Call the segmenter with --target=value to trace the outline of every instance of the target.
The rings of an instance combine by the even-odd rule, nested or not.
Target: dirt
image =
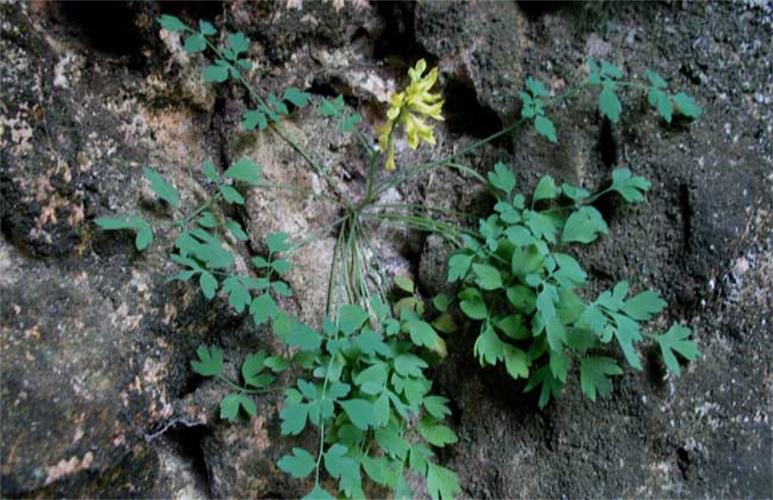
[[[498,160],[514,166],[520,188],[527,193],[545,173],[595,190],[617,165],[625,165],[654,183],[645,205],[624,206],[609,196],[598,204],[611,226],[609,236],[577,253],[592,278],[589,294],[627,278],[634,289],[659,288],[670,305],[653,330],[679,321],[692,327],[703,356],[677,379],[666,376],[656,353],[648,350],[643,372],[626,371],[609,399],[593,403],[583,398],[573,377],[562,399],[543,409],[502,371],[480,368],[472,355],[473,329],[448,338],[449,355],[435,371],[436,391],[451,398],[459,443],[443,451],[439,461],[459,472],[464,497],[720,497],[771,498],[773,485],[771,301],[773,296],[773,49],[773,6],[765,2],[580,4],[456,3],[323,3],[116,3],[104,4],[39,2],[0,5],[0,113],[2,220],[0,255],[2,496],[277,497],[299,496],[305,486],[281,473],[274,463],[296,443],[279,436],[279,395],[260,398],[258,418],[232,426],[217,419],[217,403],[226,389],[192,375],[188,360],[199,343],[223,345],[231,372],[246,353],[275,345],[269,335],[219,301],[208,303],[192,287],[164,282],[174,268],[165,258],[173,237],[160,231],[151,250],[137,254],[130,237],[95,231],[94,217],[144,206],[157,223],[168,217],[148,196],[141,167],[151,164],[178,185],[184,204],[192,205],[211,189],[198,168],[209,157],[221,169],[243,155],[261,162],[274,180],[316,188],[321,185],[281,143],[235,131],[249,99],[235,86],[206,86],[196,77],[201,61],[181,52],[179,39],[159,32],[152,19],[164,12],[242,30],[255,40],[253,80],[265,91],[277,92],[289,84],[310,90],[315,101],[341,93],[364,114],[367,128],[376,124],[406,68],[421,56],[440,66],[448,121],[438,130],[438,147],[414,152],[398,144],[398,161],[440,157],[511,122],[520,112],[516,93],[528,74],[541,79],[556,93],[581,76],[587,57],[606,58],[640,80],[649,67],[695,98],[705,110],[699,122],[663,124],[635,92],[625,93],[623,120],[613,126],[598,117],[593,96],[581,94],[552,113],[560,144],[552,147],[528,129],[463,157],[464,163],[484,173]],[[412,272],[425,296],[446,289],[444,264],[450,248],[436,237],[377,227],[375,260],[388,272]],[[252,237],[248,245],[231,242],[243,266],[260,248],[261,235],[276,228],[301,233],[335,216],[332,208],[311,200],[256,193],[238,214]],[[302,111],[287,123],[329,158],[327,165],[349,195],[361,195],[365,174],[356,144]],[[438,170],[426,179],[389,194],[391,198],[485,214],[492,200],[467,177]],[[287,279],[299,293],[286,307],[312,322],[324,308],[325,261],[335,235],[328,234],[301,256],[297,271]]]

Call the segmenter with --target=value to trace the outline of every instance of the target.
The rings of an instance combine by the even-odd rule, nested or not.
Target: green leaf
[[[554,179],[549,175],[547,175],[542,177],[540,181],[535,189],[533,197],[534,202],[545,199],[554,199],[560,194],[560,190],[556,185]]]
[[[674,108],[670,97],[665,92],[655,89],[651,89],[648,95],[648,103],[656,109],[658,113],[667,123],[671,123]]]
[[[297,347],[304,351],[318,351],[321,344],[321,338],[318,333],[300,321],[295,321],[286,339],[287,344],[292,347]]]
[[[162,28],[168,31],[173,32],[180,32],[185,31],[189,29],[180,19],[174,16],[170,15],[164,14],[157,19]]]
[[[411,341],[417,346],[423,346],[444,356],[446,352],[446,347],[445,343],[434,330],[430,324],[422,320],[416,319],[409,319],[407,324]]]
[[[288,87],[285,91],[283,95],[283,100],[287,101],[300,108],[305,107],[309,102],[311,95],[308,93],[302,91],[295,87]]]
[[[621,168],[613,171],[612,178],[612,183],[610,189],[618,192],[626,202],[633,203],[639,203],[644,201],[644,193],[648,191],[651,187],[651,183],[643,177],[637,176],[633,176],[630,170],[626,168]]]
[[[341,122],[340,127],[341,132],[347,133],[353,131],[358,124],[363,120],[362,116],[358,113],[348,114]]]
[[[375,438],[381,449],[391,456],[402,459],[404,459],[408,452],[409,448],[408,444],[399,433],[395,426],[389,426],[375,430]]]
[[[149,180],[151,188],[158,197],[171,205],[172,207],[177,208],[179,204],[179,194],[173,185],[167,181],[155,170],[146,166],[144,169],[144,176]]]
[[[651,70],[647,70],[646,75],[649,80],[653,86],[653,87],[663,89],[667,88],[668,86],[667,82],[657,73]]]
[[[364,399],[352,399],[350,400],[342,401],[339,403],[354,426],[362,430],[367,430],[373,420],[373,405]]]
[[[287,241],[289,236],[283,232],[273,232],[266,235],[265,240],[267,246],[270,252],[275,253],[279,253],[284,252],[290,249],[291,247],[290,243]]]
[[[249,237],[242,227],[238,222],[232,220],[228,220],[224,225],[227,230],[239,241],[248,241]]]
[[[304,449],[300,448],[293,448],[292,455],[286,455],[279,460],[277,464],[280,469],[281,470],[295,478],[301,479],[307,477],[316,467],[316,461],[310,453]]]
[[[477,277],[476,283],[482,290],[495,290],[503,287],[502,277],[497,269],[492,266],[484,264],[476,264],[472,264],[473,271]]]
[[[199,277],[199,284],[203,294],[206,298],[211,300],[215,295],[217,290],[218,284],[217,280],[214,275],[206,271],[202,271]]]
[[[208,83],[216,82],[219,83],[225,82],[228,78],[229,74],[228,67],[220,65],[210,65],[205,68],[203,73],[205,82]]]
[[[348,304],[340,307],[338,314],[338,325],[342,333],[348,336],[360,328],[368,318],[368,313],[361,307],[356,305]]]
[[[230,178],[242,181],[248,184],[255,186],[259,185],[262,168],[247,158],[243,158],[235,163],[225,171],[224,176]]]
[[[202,170],[206,177],[211,181],[215,182],[219,182],[219,175],[217,170],[214,164],[211,160],[206,160],[202,165]]]
[[[260,325],[273,318],[278,313],[278,308],[273,298],[267,293],[265,293],[255,298],[250,305],[250,311],[256,324]]]
[[[386,365],[382,363],[378,363],[373,365],[359,373],[354,379],[354,383],[358,386],[363,393],[370,395],[379,395],[385,388],[388,374]]]
[[[423,404],[428,413],[440,421],[447,416],[451,415],[451,411],[448,406],[450,399],[440,396],[428,396],[423,399]]]
[[[280,412],[281,426],[281,435],[297,435],[301,433],[306,426],[309,410],[309,405],[298,401],[291,401],[285,400],[283,408]],[[296,396],[300,399],[300,393]]]
[[[674,97],[674,102],[679,113],[684,116],[691,119],[698,119],[702,113],[702,108],[695,102],[693,98],[683,92],[679,92]]]
[[[486,365],[494,365],[503,359],[505,354],[506,346],[500,339],[494,330],[489,326],[484,326],[483,331],[478,337],[474,345],[474,354],[478,359],[481,366]]]
[[[472,256],[465,254],[455,254],[450,257],[448,264],[448,282],[452,283],[458,281],[463,280],[468,274],[472,261]]]
[[[235,54],[237,54],[248,51],[250,46],[250,39],[241,32],[236,32],[238,33],[228,35],[227,38],[228,43]]]
[[[536,307],[536,295],[531,288],[521,285],[517,285],[507,289],[506,294],[509,302],[520,312],[530,314]]]
[[[334,500],[334,497],[318,484],[315,484],[314,488],[305,496],[304,496],[302,500]]]
[[[537,132],[546,138],[553,143],[557,143],[557,139],[555,126],[551,120],[544,116],[540,115],[535,117],[534,125]]]
[[[573,201],[577,202],[590,196],[590,192],[584,188],[578,187],[566,183],[562,183],[561,189],[564,195]]]
[[[614,123],[618,123],[622,109],[622,106],[614,91],[614,84],[610,82],[605,81],[601,92],[599,96],[598,104],[601,114]]]
[[[529,361],[526,353],[520,349],[507,345],[506,346],[504,356],[505,364],[507,371],[513,379],[522,378],[527,378],[529,375]]]
[[[524,213],[524,221],[528,227],[536,237],[545,239],[548,243],[556,243],[557,241],[556,236],[558,229],[551,218],[547,215],[538,212],[527,210]]]
[[[423,369],[429,366],[424,360],[410,353],[402,354],[396,357],[394,361],[394,370],[400,375],[407,377],[423,377],[422,370]]]
[[[559,267],[558,271],[554,271],[554,276],[563,286],[578,285],[584,284],[587,277],[587,275],[578,262],[574,258],[567,254],[561,253],[553,253],[552,255]]]
[[[649,290],[636,295],[625,302],[622,309],[627,315],[636,320],[643,321],[650,320],[654,315],[658,314],[665,308],[667,304],[656,291]]]
[[[599,211],[593,207],[589,206],[584,206],[573,212],[566,221],[561,237],[561,243],[577,242],[584,243],[590,243],[596,240],[599,234],[608,234],[608,227]]]
[[[221,187],[221,191],[226,202],[241,205],[243,205],[245,201],[243,197],[236,189],[231,186],[225,185]]]
[[[397,287],[402,290],[412,295],[414,291],[414,282],[410,277],[402,275],[396,275],[394,278],[394,282]]]
[[[340,115],[345,106],[343,99],[343,96],[339,96],[334,100],[323,99],[320,103],[319,108],[320,113],[324,116],[329,117],[334,117]]]
[[[557,315],[546,319],[543,314],[543,319],[547,336],[547,340],[551,350],[556,352],[560,352],[567,340],[567,334],[564,326]]]
[[[136,229],[136,221],[137,217],[125,216],[120,216],[116,217],[101,217],[96,219],[95,222],[101,229],[106,230]]]
[[[192,34],[186,38],[183,47],[184,51],[191,54],[203,51],[206,49],[206,40],[204,36],[200,34]]]
[[[533,372],[523,392],[529,392],[538,386],[541,387],[538,405],[540,409],[544,408],[550,400],[551,396],[556,399],[560,397],[563,385],[560,381],[553,376],[548,366],[544,366]]]
[[[275,379],[272,375],[265,373],[261,374],[261,373],[265,367],[264,363],[266,359],[266,354],[262,351],[248,355],[243,362],[241,371],[245,384],[255,387],[264,387],[269,384]]]
[[[199,30],[202,35],[206,35],[209,36],[214,35],[218,32],[213,25],[209,21],[199,20]]]
[[[438,424],[431,419],[425,418],[420,421],[418,429],[421,436],[429,443],[434,446],[443,447],[447,444],[451,444],[457,442],[458,438],[454,432],[448,427],[442,424]]]
[[[212,229],[216,228],[218,224],[217,220],[212,212],[206,211],[196,220],[197,224],[203,227],[208,229]]]
[[[488,172],[488,179],[492,186],[503,191],[509,195],[516,185],[516,181],[514,176],[510,169],[504,164],[500,162],[495,163],[494,172]]]
[[[251,303],[251,297],[250,293],[244,284],[242,280],[235,276],[230,276],[224,280],[222,286],[223,291],[229,296],[229,304],[235,309],[237,313],[242,313],[247,305]]]
[[[642,365],[635,347],[633,343],[642,341],[638,323],[625,316],[614,313],[609,313],[615,322],[616,326],[614,333],[622,350],[627,362],[634,368],[638,370],[642,370]]]
[[[348,451],[348,448],[339,444],[334,444],[324,453],[324,462],[325,468],[333,478],[341,478],[352,474],[355,469],[359,469],[358,464],[351,458],[345,456]]]
[[[678,354],[688,361],[694,361],[701,355],[695,342],[689,339],[692,333],[690,329],[679,325],[673,325],[665,334],[655,337],[660,347],[663,359],[668,371],[677,377],[681,375],[680,365],[675,354]]]
[[[550,94],[541,82],[529,76],[526,81],[526,87],[534,97],[545,97]]]
[[[384,356],[391,356],[391,349],[384,342],[381,333],[375,331],[369,328],[365,328],[361,334],[357,336],[355,342],[358,348],[365,354],[371,355],[377,352]]]
[[[432,500],[451,500],[457,495],[461,493],[461,489],[459,485],[459,481],[456,473],[449,469],[426,461],[427,465],[427,473],[426,478],[427,484],[427,488]]]
[[[612,390],[612,383],[608,376],[622,375],[623,371],[614,359],[606,357],[589,357],[581,360],[580,374],[581,378],[581,387],[582,391],[591,401],[595,401],[597,394],[604,398],[608,398]]]
[[[440,293],[435,296],[432,301],[433,305],[437,311],[442,312],[446,312],[450,304],[450,298],[446,294]]]
[[[606,61],[601,61],[601,75],[610,78],[617,79],[622,78],[623,74],[622,70],[618,67]]]
[[[202,376],[209,377],[218,375],[222,372],[223,364],[223,353],[218,347],[214,346],[207,347],[203,345],[198,347],[196,352],[199,359],[191,362],[191,365],[194,372]]]
[[[267,368],[271,369],[274,373],[278,373],[282,372],[288,368],[290,363],[288,359],[278,356],[271,356],[266,359],[264,363]]]
[[[228,394],[222,399],[220,406],[220,418],[224,419],[232,423],[236,421],[240,407],[244,410],[247,414],[252,417],[256,416],[257,412],[256,406],[253,400],[243,394]]]
[[[463,313],[470,318],[476,320],[482,320],[488,318],[488,313],[486,305],[479,291],[474,288],[468,288],[459,293],[460,303],[460,307]]]
[[[447,334],[454,333],[457,329],[457,325],[450,313],[443,313],[432,321],[432,325],[435,330],[442,333]]]

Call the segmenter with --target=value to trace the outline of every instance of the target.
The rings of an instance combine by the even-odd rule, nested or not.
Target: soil
[[[527,129],[468,154],[461,161],[484,174],[498,160],[513,166],[520,189],[528,193],[544,173],[593,189],[603,185],[615,166],[625,165],[654,183],[644,205],[625,206],[609,196],[598,203],[611,228],[608,237],[577,252],[591,278],[590,294],[626,278],[635,290],[658,288],[670,305],[653,330],[678,322],[692,327],[702,355],[677,378],[666,376],[654,349],[646,352],[643,372],[626,371],[609,399],[593,403],[582,397],[574,376],[561,399],[538,411],[535,397],[501,371],[481,368],[472,355],[473,327],[448,337],[448,356],[434,371],[435,391],[452,399],[452,425],[461,442],[443,451],[439,460],[459,473],[464,498],[610,497],[773,497],[773,434],[771,430],[773,270],[773,4],[764,2],[712,3],[375,3],[351,2],[59,3],[42,1],[0,4],[0,196],[0,316],[2,320],[0,494],[4,497],[296,497],[306,488],[277,469],[274,463],[296,443],[279,436],[279,395],[260,398],[258,418],[234,426],[217,419],[217,404],[226,389],[193,375],[188,362],[197,344],[222,345],[231,371],[247,352],[275,347],[269,334],[219,300],[209,303],[193,287],[164,281],[175,269],[165,256],[174,238],[159,231],[150,250],[137,254],[130,236],[97,232],[92,221],[100,215],[146,208],[158,223],[165,216],[142,182],[142,166],[151,164],[175,183],[190,206],[212,189],[198,168],[208,157],[221,169],[244,155],[262,163],[272,180],[315,188],[324,181],[307,172],[292,151],[269,138],[237,130],[249,100],[236,85],[206,86],[198,77],[202,60],[182,53],[179,39],[159,31],[153,19],[163,12],[243,31],[254,41],[252,78],[263,91],[277,93],[290,84],[310,91],[315,101],[341,93],[364,114],[366,131],[380,122],[390,92],[400,85],[406,68],[422,56],[440,67],[446,114],[435,149],[398,150],[399,161],[438,158],[517,119],[521,108],[516,96],[528,74],[543,80],[556,93],[581,76],[586,58],[609,59],[640,80],[649,67],[695,98],[705,111],[699,122],[662,123],[639,93],[624,93],[622,122],[612,125],[597,114],[593,95],[581,95],[551,112],[560,142],[554,147]],[[262,235],[277,229],[300,234],[335,216],[333,208],[308,200],[263,194],[250,195],[244,209],[231,214],[249,230],[249,243],[230,242],[242,265],[261,250]],[[375,260],[390,273],[412,273],[425,297],[445,289],[445,262],[451,247],[434,237],[378,226],[374,236]],[[327,167],[348,195],[361,196],[365,175],[356,145],[307,109],[293,114],[287,124],[328,159]],[[391,199],[486,214],[492,200],[467,177],[441,170],[389,194]],[[311,323],[324,312],[326,260],[336,236],[330,233],[299,256],[289,282],[298,293],[284,306]]]

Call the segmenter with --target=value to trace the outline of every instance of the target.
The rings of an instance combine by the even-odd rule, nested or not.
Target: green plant
[[[312,451],[296,448],[278,462],[279,468],[296,478],[306,478],[314,472],[314,486],[308,497],[333,497],[321,487],[321,470],[337,482],[339,490],[349,497],[364,497],[361,468],[374,483],[390,489],[399,498],[414,497],[403,474],[407,468],[426,477],[429,495],[433,498],[452,498],[460,489],[454,472],[430,461],[433,454],[430,447],[442,447],[457,441],[456,434],[441,422],[450,412],[447,398],[430,394],[432,383],[423,372],[435,360],[442,341],[430,324],[423,321],[411,307],[402,307],[400,320],[393,317],[388,306],[374,296],[369,303],[371,313],[357,305],[344,305],[337,311],[336,322],[325,320],[321,334],[310,332],[301,339],[293,337],[299,329],[275,322],[274,333],[288,345],[303,352],[302,364],[311,378],[299,378],[295,386],[287,390],[284,407],[280,414],[282,435],[299,435],[309,426],[315,427],[319,435],[318,448]]]
[[[424,476],[431,498],[451,498],[461,491],[456,473],[431,461],[432,449],[456,442],[456,434],[441,422],[450,414],[447,398],[429,394],[432,386],[424,371],[447,355],[443,335],[457,330],[450,298],[441,294],[432,300],[435,319],[425,318],[426,306],[408,277],[394,277],[399,293],[388,294],[383,284],[390,282],[368,258],[372,222],[439,234],[461,249],[449,259],[449,281],[463,283],[458,305],[464,315],[482,324],[474,352],[482,364],[502,363],[513,378],[528,378],[527,390],[541,385],[540,407],[559,394],[573,362],[578,362],[582,389],[590,399],[611,394],[611,377],[623,373],[608,349],[614,337],[630,365],[640,368],[635,345],[644,338],[637,322],[648,320],[666,305],[655,292],[646,291],[627,299],[628,285],[624,281],[586,305],[577,293],[587,278],[579,263],[563,249],[567,244],[591,243],[608,230],[602,216],[591,204],[600,197],[613,191],[632,204],[642,201],[650,183],[624,169],[614,171],[611,186],[597,194],[544,177],[539,183],[527,208],[525,196],[513,193],[516,179],[506,166],[498,163],[487,178],[457,159],[529,123],[550,142],[558,143],[559,134],[548,114],[549,107],[585,89],[598,89],[599,115],[617,123],[623,107],[616,91],[628,87],[646,91],[649,105],[668,123],[676,114],[694,120],[702,110],[685,93],[669,94],[667,82],[650,70],[647,85],[622,80],[622,70],[607,62],[588,61],[589,75],[556,97],[539,81],[529,76],[520,97],[523,103],[521,119],[442,158],[407,166],[383,179],[377,174],[381,164],[389,171],[398,168],[394,137],[403,132],[412,150],[424,143],[435,145],[433,122],[442,120],[443,95],[431,92],[440,74],[420,59],[408,72],[408,86],[392,96],[385,121],[376,131],[379,148],[362,132],[362,116],[348,108],[342,96],[318,101],[319,119],[336,122],[340,132],[353,135],[361,148],[367,169],[366,193],[359,199],[347,199],[319,156],[304,149],[283,124],[295,110],[312,104],[312,95],[290,86],[277,95],[263,95],[249,80],[251,40],[242,33],[221,33],[210,23],[201,20],[195,28],[167,14],[158,19],[163,29],[182,34],[185,52],[213,56],[201,69],[204,82],[241,85],[247,92],[249,103],[240,123],[243,130],[276,134],[298,154],[307,168],[325,180],[330,196],[261,180],[261,168],[247,159],[238,160],[221,175],[211,162],[203,164],[203,172],[214,193],[186,216],[155,226],[176,231],[175,250],[169,257],[183,269],[170,279],[188,281],[195,277],[202,292],[209,301],[221,290],[237,314],[248,309],[256,326],[270,322],[272,333],[286,345],[285,352],[270,356],[263,351],[247,355],[241,366],[241,381],[225,376],[222,350],[214,346],[200,346],[191,367],[196,374],[218,380],[231,390],[220,403],[220,417],[234,422],[241,411],[252,417],[258,411],[251,396],[276,389],[273,378],[286,371],[306,373],[285,390],[281,433],[294,436],[315,429],[319,445],[313,452],[297,447],[277,465],[295,478],[315,477],[309,497],[331,497],[323,486],[323,473],[338,483],[338,495],[361,498],[369,488],[361,475],[398,497],[413,496],[403,476],[407,469]],[[269,253],[252,257],[253,271],[237,273],[230,245],[249,239],[242,225],[224,215],[223,205],[245,204],[239,184],[326,199],[340,209],[341,216],[308,235],[268,234],[265,241]],[[415,180],[439,168],[447,168],[494,188],[499,199],[491,216],[479,223],[477,230],[458,223],[468,215],[435,207],[383,203],[380,196],[390,189]],[[329,273],[326,318],[316,330],[281,310],[277,298],[293,293],[281,276],[289,270],[293,250],[334,229],[338,234]],[[679,356],[690,361],[699,355],[688,329],[676,325],[663,335],[650,335],[660,347],[668,371],[679,376]],[[133,230],[137,250],[145,250],[153,240],[153,226],[139,215],[98,218],[97,224],[105,230]],[[181,201],[175,186],[150,168],[144,174],[160,201],[176,212]]]
[[[552,177],[544,176],[535,188],[530,205],[522,194],[514,194],[515,177],[504,164],[497,164],[488,178],[498,197],[493,214],[479,223],[479,237],[465,236],[464,248],[450,257],[448,265],[448,282],[460,282],[463,288],[458,295],[461,310],[466,317],[480,323],[480,331],[473,350],[482,366],[503,363],[510,377],[527,379],[526,392],[540,387],[539,407],[544,407],[551,398],[560,395],[573,363],[578,364],[582,391],[590,400],[611,395],[611,377],[624,373],[616,360],[609,356],[613,339],[621,350],[627,363],[638,371],[642,369],[636,345],[647,336],[660,344],[667,369],[677,377],[681,372],[672,350],[690,362],[698,357],[697,347],[689,338],[690,330],[676,324],[664,335],[649,334],[642,331],[638,322],[649,320],[667,305],[656,291],[644,291],[628,298],[629,284],[625,280],[586,304],[578,293],[588,277],[578,261],[568,253],[571,245],[592,243],[608,231],[607,224],[592,203],[608,193],[616,193],[629,203],[641,203],[651,184],[646,179],[632,175],[628,169],[615,169],[610,186],[594,195],[584,189],[567,184],[557,185]]]

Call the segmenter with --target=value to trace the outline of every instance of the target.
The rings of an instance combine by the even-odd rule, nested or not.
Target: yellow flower
[[[395,161],[394,132],[399,125],[403,125],[408,141],[408,145],[415,150],[423,140],[432,145],[436,144],[433,131],[433,125],[425,121],[421,116],[443,122],[442,110],[443,102],[441,94],[434,94],[429,91],[438,80],[438,68],[433,68],[426,76],[422,76],[427,68],[426,61],[422,58],[408,72],[410,83],[406,89],[393,95],[390,100],[390,106],[387,112],[387,121],[378,128],[380,150],[386,153],[385,169],[392,170],[396,169]]]

